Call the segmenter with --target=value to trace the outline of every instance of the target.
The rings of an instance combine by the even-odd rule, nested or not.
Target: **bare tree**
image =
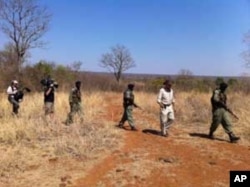
[[[81,69],[81,67],[83,63],[82,61],[74,61],[74,63],[73,61],[71,65],[70,63],[70,68],[75,72],[79,72]]]
[[[249,31],[244,35],[243,40],[243,44],[244,42],[247,46],[247,50],[245,50],[242,54],[242,56],[245,62],[245,65],[248,69],[250,66],[250,31]]]
[[[39,6],[36,0],[0,0],[0,28],[3,32],[11,41],[15,49],[16,57],[16,62],[18,67],[18,71],[21,72],[21,67],[25,60],[27,53],[29,49],[42,47],[45,43],[41,39],[43,35],[47,32],[51,16],[46,7]]]
[[[123,72],[133,67],[135,67],[135,63],[129,51],[125,46],[116,44],[116,46],[111,48],[111,52],[110,53],[106,53],[102,55],[100,66],[107,69],[114,74],[115,77],[117,82],[119,83]]]
[[[191,78],[193,75],[192,71],[191,71],[187,69],[181,69],[178,74],[180,76],[178,77],[187,78]]]

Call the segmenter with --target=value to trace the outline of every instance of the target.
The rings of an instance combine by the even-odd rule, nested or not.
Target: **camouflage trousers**
[[[213,113],[212,121],[210,129],[210,133],[211,133],[215,132],[219,125],[222,124],[222,126],[226,133],[231,133],[232,131],[232,127],[231,123],[230,118],[227,111],[223,108],[218,108],[220,109],[216,109]]]
[[[126,121],[128,121],[128,125],[129,124],[131,128],[135,127],[134,123],[133,114],[133,106],[126,106],[128,107],[124,107],[124,111],[121,119],[119,123],[120,126],[123,126]]]
[[[66,124],[70,124],[73,123],[73,119],[76,113],[77,114],[80,116],[81,122],[83,121],[83,111],[81,103],[77,102],[79,103],[70,103],[70,111],[67,117]]]

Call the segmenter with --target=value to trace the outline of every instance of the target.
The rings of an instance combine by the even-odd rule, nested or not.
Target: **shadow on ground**
[[[151,129],[145,129],[141,131],[143,132],[143,133],[156,135],[159,136],[161,136],[161,132],[157,130]]]
[[[208,139],[212,141],[212,140],[223,141],[227,142],[227,140],[219,138],[214,137],[214,139],[210,139],[208,135],[209,134],[199,133],[189,133],[190,136],[195,137],[203,138]]]

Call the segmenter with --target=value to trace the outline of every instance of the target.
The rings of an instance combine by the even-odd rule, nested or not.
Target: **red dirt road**
[[[204,133],[193,133],[193,129],[184,128],[177,123],[173,125],[170,132],[170,136],[167,138],[157,135],[158,127],[158,121],[152,118],[152,116],[143,115],[138,117],[143,117],[155,124],[156,129],[143,129],[141,126],[138,132],[120,129],[121,133],[125,133],[124,146],[119,150],[115,151],[96,165],[94,165],[87,175],[74,182],[76,187],[120,187],[124,186],[145,187],[229,187],[229,170],[250,170],[250,146],[241,144],[241,142],[234,144],[229,143],[226,139],[209,140]],[[112,120],[119,120],[121,109],[114,105],[109,109],[113,111],[114,115]],[[207,132],[207,127],[204,127],[204,132]],[[107,115],[102,117],[108,118]]]

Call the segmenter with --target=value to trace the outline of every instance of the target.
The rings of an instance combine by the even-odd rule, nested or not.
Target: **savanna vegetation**
[[[139,129],[159,129],[158,108],[156,101],[156,95],[163,82],[167,78],[171,79],[176,96],[176,127],[186,136],[182,129],[186,129],[192,132],[207,133],[211,119],[211,113],[210,98],[212,90],[223,81],[229,83],[229,106],[238,116],[240,120],[234,121],[235,133],[241,136],[243,145],[250,145],[250,134],[248,109],[250,105],[249,95],[250,83],[247,77],[198,77],[186,70],[181,70],[178,75],[140,75],[122,74],[118,84],[112,73],[97,73],[80,71],[82,62],[74,62],[67,66],[45,61],[41,61],[32,65],[22,66],[21,72],[17,73],[15,69],[11,68],[11,51],[7,49],[0,52],[1,62],[1,77],[0,84],[1,88],[0,111],[0,155],[0,186],[6,187],[17,186],[73,186],[73,181],[85,175],[93,164],[98,162],[107,155],[120,149],[124,143],[123,138],[124,134],[115,127],[122,112],[122,92],[130,82],[135,83],[136,103],[142,107],[143,111],[135,111],[136,123]],[[84,123],[77,119],[72,126],[66,127],[63,123],[69,111],[68,98],[69,91],[77,79],[82,81],[84,116]],[[45,118],[43,108],[43,88],[40,81],[48,75],[58,82],[59,86],[56,92],[55,111],[54,119]],[[6,90],[12,79],[17,79],[21,85],[29,88],[33,91],[25,94],[23,102],[21,104],[20,115],[17,119],[11,115],[11,106],[7,99]],[[228,139],[221,128],[217,133],[223,138]],[[115,102],[116,108],[112,108]]]
[[[51,62],[44,60],[30,64],[26,61],[30,54],[31,49],[43,46],[45,44],[41,39],[44,33],[47,32],[51,16],[45,7],[36,6],[32,0],[19,1],[15,0],[0,0],[0,9],[1,29],[10,41],[0,51],[0,153],[0,187],[7,187],[38,187],[73,186],[75,180],[86,175],[93,165],[108,155],[120,149],[124,143],[124,132],[115,127],[122,113],[122,92],[130,82],[135,83],[135,101],[143,110],[135,110],[135,116],[136,124],[139,129],[159,129],[158,108],[156,101],[157,92],[166,78],[172,79],[176,100],[176,118],[175,127],[179,133],[177,141],[186,141],[187,133],[208,133],[209,126],[211,121],[211,112],[210,99],[212,90],[219,84],[224,81],[229,84],[228,95],[229,106],[241,120],[233,120],[235,133],[241,137],[241,145],[250,146],[250,119],[249,115],[250,99],[250,81],[248,77],[210,77],[194,76],[190,70],[182,70],[176,75],[156,75],[124,74],[125,71],[136,65],[128,49],[122,45],[118,45],[112,48],[110,52],[102,55],[101,66],[107,69],[112,73],[99,73],[82,71],[82,62],[78,61],[63,65],[58,62]],[[84,118],[83,122],[76,118],[75,123],[68,127],[63,124],[69,111],[68,93],[76,80],[82,80]],[[55,113],[54,118],[45,118],[43,108],[43,87],[39,81],[49,75],[60,84],[56,92]],[[20,117],[12,117],[11,112],[11,105],[7,99],[6,89],[13,79],[19,80],[20,85],[31,89],[31,93],[26,93],[21,104]],[[227,138],[221,127],[216,133],[223,138]],[[199,146],[197,142],[191,146]],[[144,172],[148,170],[142,168]]]

